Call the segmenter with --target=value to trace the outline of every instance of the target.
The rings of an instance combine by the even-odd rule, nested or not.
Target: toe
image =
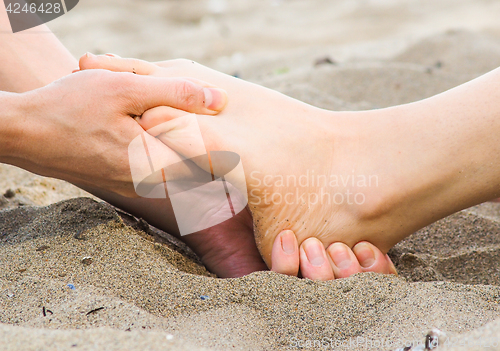
[[[302,243],[300,247],[300,268],[302,276],[313,280],[331,280],[335,278],[329,259],[327,257],[326,251],[322,243],[317,238],[309,238]]]
[[[362,272],[362,269],[355,255],[351,249],[346,245],[342,243],[338,242],[330,245],[327,250],[328,254],[332,261],[332,267],[334,274],[336,278],[343,278],[348,277],[353,274]]]
[[[373,272],[387,274],[397,274],[396,270],[392,262],[388,256],[384,254],[376,247],[370,243],[366,242],[360,242],[353,247],[353,251],[360,265],[363,272]]]
[[[272,266],[271,270],[278,273],[294,276],[298,276],[299,266],[299,249],[297,240],[295,234],[289,230],[285,230],[278,235],[275,240],[272,251]]]
[[[392,261],[388,255],[387,254],[385,255],[387,262],[388,260],[389,266],[389,274],[393,274],[398,275],[398,273]]]

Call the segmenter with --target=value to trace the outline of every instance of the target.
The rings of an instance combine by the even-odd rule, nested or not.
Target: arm
[[[0,90],[15,92],[22,92],[32,90],[46,85],[72,72],[73,70],[78,68],[78,64],[76,60],[48,28],[44,25],[14,34],[12,33],[7,13],[5,8],[3,0],[0,4]]]
[[[13,156],[20,134],[19,120],[18,116],[23,116],[24,114],[21,102],[19,101],[18,94],[0,92],[0,104],[2,107],[2,112],[0,115],[0,123],[3,127],[0,130],[0,159],[7,161],[12,154]]]

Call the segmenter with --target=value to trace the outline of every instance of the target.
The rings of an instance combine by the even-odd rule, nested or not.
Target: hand
[[[131,141],[144,131],[132,117],[142,115],[146,110],[163,105],[172,106],[186,111],[213,115],[223,109],[226,103],[226,92],[199,81],[175,78],[157,78],[140,76],[129,73],[113,73],[102,70],[79,72],[61,79],[45,87],[24,94],[4,96],[9,99],[15,98],[18,106],[15,117],[10,123],[15,123],[16,139],[8,149],[4,148],[0,161],[18,166],[41,175],[60,178],[76,184],[99,188],[127,196],[136,196],[133,186],[129,164],[128,147]],[[165,155],[176,155],[173,151],[152,137],[156,152]]]

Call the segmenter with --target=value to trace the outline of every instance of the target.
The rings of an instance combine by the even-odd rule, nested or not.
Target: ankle
[[[335,153],[332,165],[332,174],[354,177],[354,181],[346,182],[346,188],[340,191],[353,193],[355,201],[344,206],[350,222],[357,225],[352,237],[353,243],[368,239],[367,235],[375,234],[374,231],[385,235],[380,235],[380,243],[371,241],[383,250],[390,241],[386,235],[390,230],[394,231],[394,223],[399,220],[397,216],[399,207],[411,201],[412,189],[407,187],[407,175],[399,170],[400,164],[396,164],[399,160],[389,157],[395,144],[390,141],[391,134],[395,133],[391,125],[390,119],[394,112],[390,110],[379,110],[375,111],[347,112],[330,112],[330,127]]]

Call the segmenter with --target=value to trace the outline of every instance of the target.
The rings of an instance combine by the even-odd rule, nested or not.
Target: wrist
[[[12,160],[17,158],[21,154],[20,149],[23,139],[23,130],[22,126],[28,115],[28,108],[24,102],[24,98],[23,94],[14,93],[0,92],[0,103],[2,107],[2,111],[0,115],[0,162],[8,163],[12,163]]]

